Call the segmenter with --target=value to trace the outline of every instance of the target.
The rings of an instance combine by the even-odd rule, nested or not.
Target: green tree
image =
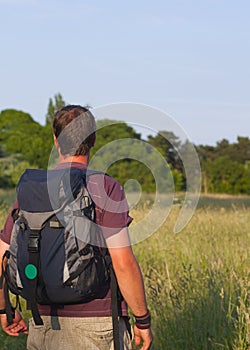
[[[204,168],[206,173],[207,181],[207,188],[208,192],[222,193],[239,194],[250,194],[250,172],[249,167],[238,162],[231,160],[229,156],[222,156],[224,157],[219,157],[213,161],[209,160],[204,164]]]
[[[231,160],[236,161],[243,164],[248,160],[250,160],[250,140],[248,137],[244,137],[238,136],[237,138],[237,142],[230,144],[228,140],[224,139],[216,143],[216,146],[207,146],[201,145],[197,147],[197,148],[201,161],[208,160],[214,160],[219,157],[228,156]]]
[[[66,105],[65,101],[63,99],[62,95],[59,93],[58,93],[54,95],[54,102],[52,98],[49,99],[49,102],[46,117],[46,125],[51,125],[54,117],[55,112]]]
[[[1,145],[0,146],[0,158],[4,157],[4,153]]]
[[[22,173],[23,173],[25,169],[30,168],[30,164],[26,161],[20,161],[19,157],[16,155],[0,158],[0,188],[11,188],[17,185],[17,183]]]
[[[250,160],[250,139],[247,137],[242,137],[238,136],[237,142],[230,144],[228,140],[224,139],[216,143],[216,146],[207,146],[199,145],[197,148],[201,163],[203,184],[202,189],[206,192],[221,192],[225,191],[227,193],[249,193],[250,179],[247,165]]]
[[[123,184],[131,177],[132,168],[137,170],[136,166],[134,166],[135,162],[131,159],[128,158],[128,150],[125,148],[135,140],[140,140],[140,134],[136,133],[134,129],[126,124],[126,123],[115,120],[102,119],[97,121],[97,130],[96,143],[91,152],[91,166],[97,169],[101,169],[107,172]]]
[[[156,148],[141,139],[139,134],[132,128],[125,123],[109,120],[102,120],[97,123],[98,128],[96,145],[93,151],[90,166],[107,172],[118,180],[123,186],[130,178],[138,181],[143,191],[148,192],[155,192],[157,184],[157,190],[161,192],[173,189],[172,175],[176,180],[179,187],[181,179],[176,172],[172,173],[170,168]]]
[[[0,140],[3,154],[6,156],[17,155],[19,160],[28,162],[32,166],[40,168],[46,168],[53,143],[53,138],[50,126],[41,126],[39,123],[35,122],[29,114],[20,111],[8,109],[10,110],[5,110],[0,113]]]
[[[131,127],[124,122],[119,121],[115,120],[103,119],[101,120],[97,120],[96,125],[97,123],[96,141],[95,145],[93,149],[92,153],[96,153],[97,149],[98,150],[105,145],[113,141],[115,141],[126,138],[135,139],[141,140],[141,135],[138,133]]]
[[[148,141],[152,146],[156,147],[167,161],[173,168],[181,171],[182,169],[182,163],[178,154],[178,150],[181,144],[180,140],[173,132],[169,131],[159,131],[156,136],[149,135],[148,137]]]

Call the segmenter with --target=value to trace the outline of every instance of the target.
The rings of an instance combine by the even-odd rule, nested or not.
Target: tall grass
[[[229,209],[213,207],[198,209],[188,226],[180,234],[173,235],[173,228],[180,209],[176,206],[162,227],[148,239],[133,248],[140,263],[145,278],[145,282],[148,299],[153,318],[154,345],[152,349],[177,350],[197,350],[224,349],[243,350],[250,349],[249,309],[250,305],[250,262],[249,258],[250,238],[249,224],[250,220],[250,210],[245,207],[235,205]],[[144,214],[144,209],[133,211],[134,218],[138,221]]]
[[[161,228],[148,239],[134,246],[134,251],[141,266],[144,277],[148,301],[152,316],[152,324],[154,339],[152,350],[208,350],[213,349],[250,350],[250,258],[249,254],[250,242],[250,234],[249,225],[250,221],[249,198],[244,199],[244,205],[234,197],[221,202],[211,198],[204,198],[200,206],[196,211],[191,221],[181,233],[174,235],[173,228],[180,210],[178,205],[173,207],[169,216]],[[0,331],[0,349],[20,350],[25,349],[26,336],[22,336],[18,339],[9,337]],[[132,210],[135,223],[141,220],[149,209],[150,201]],[[7,212],[6,207],[0,210],[0,228],[3,225]],[[30,313],[25,313],[26,320]]]

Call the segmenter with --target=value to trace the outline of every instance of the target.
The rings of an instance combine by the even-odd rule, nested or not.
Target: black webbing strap
[[[13,322],[14,314],[14,310],[15,310],[12,306],[9,295],[9,289],[7,283],[4,283],[4,291],[5,307],[7,319],[7,322],[10,324],[14,323]]]
[[[3,288],[4,295],[5,305],[6,314],[8,323],[11,324],[13,323],[14,312],[15,308],[13,308],[13,307],[10,300],[8,283],[7,283],[6,279],[7,275],[6,269],[9,268],[6,266],[5,268],[4,264],[4,260],[5,258],[9,259],[10,255],[10,252],[7,250],[4,254],[2,260],[2,268],[1,285],[1,289]]]
[[[3,287],[4,277],[5,266],[4,265],[4,260],[6,256],[6,252],[5,252],[3,257],[2,258],[1,264],[2,272],[0,278],[0,289],[4,288]]]
[[[29,261],[29,265],[34,266],[36,269],[36,273],[34,273],[34,275],[26,273],[26,276],[29,280],[29,284],[30,288],[29,293],[29,301],[28,299],[29,304],[35,324],[38,325],[43,325],[43,322],[40,316],[36,300],[36,294],[38,277],[39,263],[39,258],[40,256],[39,251],[39,247],[40,231],[36,230],[30,230],[29,238],[28,243]]]
[[[118,287],[116,278],[112,265],[110,265],[110,269],[111,285],[111,300],[112,316],[113,332],[114,346],[114,350],[120,350],[119,331],[118,309]]]

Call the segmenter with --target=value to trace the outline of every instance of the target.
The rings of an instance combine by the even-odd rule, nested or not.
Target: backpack
[[[36,324],[40,326],[43,322],[39,314],[37,303],[55,307],[66,304],[83,303],[99,297],[101,290],[105,294],[109,288],[111,278],[111,292],[112,304],[113,328],[114,326],[114,317],[118,318],[117,303],[117,286],[112,268],[111,260],[102,235],[99,228],[95,223],[95,212],[93,202],[86,188],[86,171],[75,168],[56,170],[43,170],[27,169],[21,177],[17,187],[17,197],[19,205],[19,210],[13,214],[14,223],[9,250],[5,253],[4,258],[7,262],[4,268],[6,310],[9,323],[11,318],[11,307],[8,290],[18,296],[22,296],[27,301]],[[96,171],[88,172],[87,176],[91,176]]]

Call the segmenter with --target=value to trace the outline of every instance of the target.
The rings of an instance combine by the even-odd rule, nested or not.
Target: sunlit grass
[[[206,207],[197,210],[192,220],[182,232],[176,235],[173,232],[174,224],[179,213],[179,208],[175,206],[169,217],[163,226],[147,240],[135,246],[134,250],[139,261],[145,277],[146,290],[151,311],[153,316],[154,344],[153,349],[175,350],[208,349],[221,349],[246,350],[250,345],[249,313],[250,283],[250,262],[249,258],[250,238],[249,224],[250,220],[250,209],[242,207],[238,208],[236,203],[231,209]],[[132,214],[139,219],[143,214],[142,210],[137,210]]]
[[[223,202],[217,197],[203,197],[190,223],[178,235],[172,232],[180,210],[180,204],[174,206],[164,224],[148,239],[134,246],[134,251],[141,266],[144,277],[148,301],[152,316],[152,322],[154,338],[153,350],[208,350],[212,349],[243,350],[250,350],[250,325],[249,320],[250,308],[250,232],[249,228],[250,218],[250,210],[249,197],[223,197]],[[0,349],[25,350],[25,336],[20,339],[11,338],[0,332]],[[132,210],[131,215],[135,218],[135,222],[139,222],[150,209],[151,199],[147,197],[147,202]],[[0,227],[2,227],[7,214],[6,208],[1,208]],[[29,318],[29,313],[25,313],[25,317]]]

